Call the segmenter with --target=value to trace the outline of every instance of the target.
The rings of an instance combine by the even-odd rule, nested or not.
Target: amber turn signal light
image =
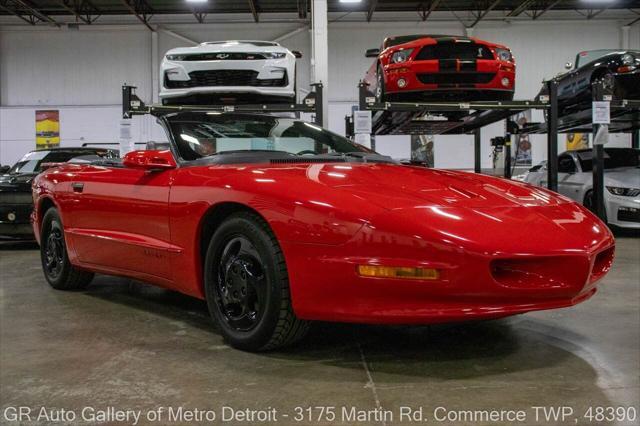
[[[438,279],[440,275],[438,269],[425,268],[397,267],[370,265],[358,265],[357,270],[359,275],[366,277],[386,278],[409,279],[432,280]]]

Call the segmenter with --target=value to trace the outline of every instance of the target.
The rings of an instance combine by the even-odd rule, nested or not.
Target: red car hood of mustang
[[[275,178],[282,183],[289,182],[292,187],[297,185],[292,181],[305,176],[308,184],[316,183],[318,193],[327,196],[326,186],[331,187],[337,192],[346,192],[389,210],[422,206],[454,207],[465,208],[485,208],[531,206],[550,206],[567,203],[568,199],[540,188],[517,182],[470,173],[385,164],[323,163],[292,167],[271,167],[262,169],[266,176]]]

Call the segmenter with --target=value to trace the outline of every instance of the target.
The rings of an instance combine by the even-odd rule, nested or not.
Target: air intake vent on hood
[[[284,164],[307,163],[316,163],[337,162],[346,162],[345,158],[332,158],[328,159],[326,158],[292,158],[290,159],[271,159],[270,162],[272,164]]]

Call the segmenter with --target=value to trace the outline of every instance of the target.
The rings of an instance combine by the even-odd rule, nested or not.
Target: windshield
[[[612,49],[597,49],[599,50],[584,51],[579,53],[576,58],[576,68],[577,68],[591,62],[596,60],[601,57],[614,52],[618,52],[620,50]]]
[[[612,148],[604,148],[604,169],[611,169],[627,167],[638,167],[640,164],[640,150],[631,148],[620,148],[616,149]],[[578,157],[581,165],[582,172],[588,172],[592,171],[592,151],[583,151],[578,153]]]
[[[65,149],[63,150],[37,150],[28,153],[11,168],[8,173],[10,174],[27,173],[39,173],[41,170],[41,165],[44,163],[53,163],[66,162],[75,157],[90,155],[97,155],[101,157],[109,156],[108,155],[110,151],[106,150],[70,150]]]
[[[311,156],[336,153],[366,152],[366,150],[343,137],[328,131],[316,125],[293,118],[256,115],[197,113],[182,113],[166,116],[181,158],[190,161],[226,153],[246,152],[263,153],[281,153],[285,156],[297,155],[304,156]]]

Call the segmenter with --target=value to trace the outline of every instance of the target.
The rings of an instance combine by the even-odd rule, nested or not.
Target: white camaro
[[[295,102],[296,58],[301,56],[298,52],[293,52],[275,42],[265,41],[218,41],[203,43],[197,46],[171,49],[165,55],[162,61],[160,71],[161,86],[160,97],[164,104],[217,103],[226,99],[233,101],[248,103],[279,102]]]
[[[618,227],[640,229],[640,150],[631,148],[604,148],[604,200],[607,222]],[[593,203],[592,156],[592,149],[568,151],[558,155],[558,192],[591,208]],[[523,176],[513,177],[520,180],[539,186],[547,186],[547,170],[546,161],[533,167]]]

